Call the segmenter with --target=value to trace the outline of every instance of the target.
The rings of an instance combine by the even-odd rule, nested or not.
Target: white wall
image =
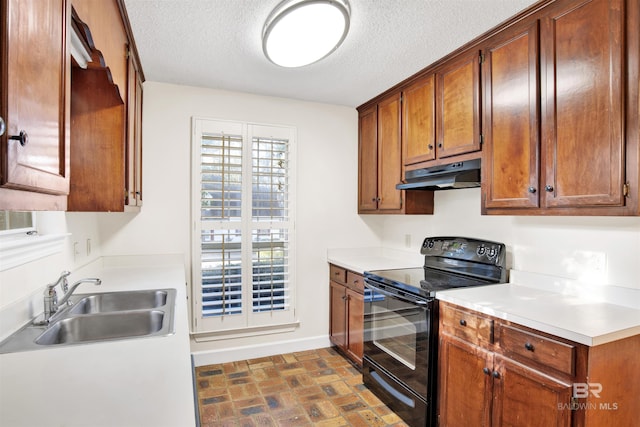
[[[418,250],[423,238],[427,236],[467,236],[503,242],[507,245],[509,266],[517,270],[539,273],[571,279],[595,285],[612,285],[640,289],[640,217],[546,217],[524,216],[480,216],[480,188],[471,189],[435,192],[435,211],[433,216],[421,216],[385,217],[382,245],[390,247],[405,249],[406,234],[410,236],[412,249]]]
[[[292,333],[192,344],[192,350],[221,349],[277,341],[304,340],[321,336],[327,343],[329,302],[327,276],[326,248],[332,247],[379,246],[381,220],[375,218],[361,219],[357,214],[357,112],[351,108],[277,98],[152,82],[146,82],[144,87],[143,130],[143,208],[139,214],[99,214],[99,226],[105,255],[184,253],[185,265],[189,268],[190,234],[190,155],[191,117],[196,116],[270,124],[291,125],[297,127],[297,196],[296,235],[297,241],[296,264],[299,329]]]

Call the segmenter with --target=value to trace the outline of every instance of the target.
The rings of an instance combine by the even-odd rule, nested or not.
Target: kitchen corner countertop
[[[327,252],[327,261],[332,264],[345,268],[359,274],[363,274],[366,271],[407,268],[422,267],[424,264],[424,256],[420,254],[419,248],[414,252],[405,251],[386,248],[354,248],[344,249],[329,249]]]
[[[71,276],[76,280],[83,277],[100,277],[103,285],[82,284],[75,294],[146,289],[173,288],[177,290],[174,318],[175,334],[167,336],[120,340],[53,348],[0,355],[0,425],[10,427],[30,426],[103,427],[123,426],[156,427],[195,426],[196,422],[189,343],[189,336],[184,263],[182,256],[162,256],[146,257],[104,257],[77,272],[83,276]]]
[[[435,298],[486,314],[590,346],[595,346],[635,335],[640,334],[640,310],[610,303],[598,302],[575,296],[511,283],[467,288],[438,292]]]

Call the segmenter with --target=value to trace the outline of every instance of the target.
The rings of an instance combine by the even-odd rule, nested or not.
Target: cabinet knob
[[[428,144],[428,148],[429,150],[433,150],[434,147],[433,144]]]
[[[21,146],[24,146],[28,144],[28,135],[26,131],[22,130],[21,130],[19,134],[20,135],[14,135],[9,137],[9,139],[19,141]]]
[[[438,143],[438,148],[442,148],[443,147],[443,143]]]
[[[372,198],[372,202],[376,202],[376,198],[374,198],[376,197]]]
[[[494,371],[492,375],[494,378],[499,379],[500,377],[500,373],[498,371]]]
[[[486,375],[490,375],[491,373],[490,369],[488,367],[484,367],[483,369],[483,373]]]
[[[467,324],[466,320],[462,319],[459,322],[460,325],[462,326],[466,326]]]
[[[528,188],[528,192],[532,194],[535,194],[537,190],[536,189],[536,188],[531,186],[531,187]]]
[[[534,351],[534,347],[532,343],[526,342],[524,346],[526,350],[534,352],[532,351]]]
[[[546,191],[549,192],[553,192],[554,190],[553,186],[549,185],[546,185],[545,188]]]
[[[1,116],[0,118],[0,136],[4,135],[5,129],[6,131],[6,126],[3,118]]]

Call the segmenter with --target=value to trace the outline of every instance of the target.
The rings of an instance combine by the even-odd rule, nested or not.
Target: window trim
[[[62,252],[65,240],[71,234],[37,235],[31,235],[24,233],[23,237],[18,237],[14,234],[9,238],[0,238],[0,271],[4,271],[36,260],[51,255]]]
[[[297,130],[294,126],[277,125],[225,120],[193,116],[191,126],[192,130],[191,153],[191,256],[192,274],[190,288],[192,302],[191,318],[192,334],[202,340],[214,340],[226,337],[239,337],[290,331],[298,327],[296,308],[295,239],[295,215],[296,149]],[[279,134],[285,133],[289,141],[289,218],[287,228],[289,235],[289,260],[288,264],[290,305],[288,310],[280,311],[253,312],[251,302],[252,284],[243,284],[243,293],[249,296],[243,299],[243,314],[235,318],[229,316],[217,318],[202,317],[202,288],[200,263],[202,222],[200,218],[200,147],[204,124],[219,126],[215,132],[223,131],[243,135],[243,153],[248,153],[251,160],[252,136],[261,136],[259,130],[270,129]],[[251,224],[251,204],[242,204],[243,216],[241,223],[247,221]],[[252,268],[251,245],[243,257],[243,270]],[[243,170],[243,181],[251,185],[251,166]],[[226,225],[232,228],[241,226],[232,222]],[[252,232],[249,226],[248,233]]]

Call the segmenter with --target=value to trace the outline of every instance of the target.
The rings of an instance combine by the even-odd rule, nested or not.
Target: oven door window
[[[429,335],[430,319],[428,306],[419,305],[385,293],[381,293],[371,288],[367,288],[365,295],[365,356],[413,389],[418,394],[426,398],[427,392],[429,353]]]

